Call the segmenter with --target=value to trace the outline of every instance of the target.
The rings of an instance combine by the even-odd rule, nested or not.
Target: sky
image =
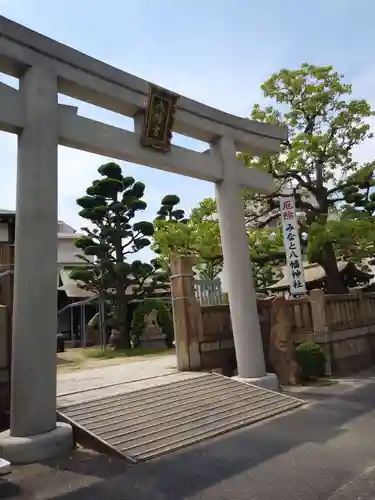
[[[375,107],[375,3],[370,0],[317,0],[310,2],[299,0],[270,0],[266,2],[251,0],[165,0],[159,3],[152,0],[108,0],[101,2],[82,0],[0,0],[0,13],[17,22],[119,68],[193,99],[243,117],[248,117],[255,103],[264,103],[260,86],[266,78],[283,67],[294,69],[307,62],[318,65],[332,64],[353,86],[355,96],[365,98]],[[109,159],[67,148],[59,147],[59,218],[78,229],[85,223],[77,214],[76,198],[85,194],[85,189],[96,177],[96,169]],[[123,162],[123,171],[146,184],[145,198],[148,203],[145,219],[153,219],[163,195],[172,193],[180,196],[183,208],[189,210],[205,197],[212,196],[214,192],[212,184]],[[15,209],[16,171],[16,136],[0,132],[0,208]],[[90,105],[61,96],[60,102],[78,105],[81,115],[126,128],[131,128],[130,120]],[[176,135],[173,143],[201,151],[207,148],[203,143]],[[357,151],[358,160],[371,160],[375,155],[374,141],[369,141]],[[17,81],[0,74],[0,81],[16,85]]]

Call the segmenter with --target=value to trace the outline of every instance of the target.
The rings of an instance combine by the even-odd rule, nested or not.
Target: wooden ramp
[[[303,401],[280,393],[267,390],[212,373],[205,373],[200,376],[193,378],[114,395],[109,397],[74,404],[57,408],[60,418],[71,423],[76,429],[90,437],[104,448],[129,459],[134,462],[150,459],[263,420],[304,405]]]

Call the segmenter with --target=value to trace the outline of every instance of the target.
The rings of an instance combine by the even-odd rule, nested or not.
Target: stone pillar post
[[[14,463],[26,463],[40,460],[70,447],[72,443],[72,429],[65,424],[56,426],[56,343],[57,321],[57,287],[56,283],[57,263],[57,183],[58,175],[57,160],[58,132],[59,123],[57,93],[57,77],[50,69],[38,66],[30,68],[20,80],[20,96],[23,101],[25,116],[25,125],[18,139],[18,159],[17,182],[14,293],[12,345],[11,406],[10,431],[0,434],[0,449],[4,457]]]
[[[1,304],[0,309],[0,426],[4,428],[8,423],[10,407],[10,369],[12,317],[13,299],[14,248],[11,244],[10,231],[10,222],[2,226],[2,236],[0,244],[1,248],[1,261],[0,263],[2,275],[0,279],[1,294],[0,299]]]
[[[328,331],[326,319],[326,313],[324,297],[324,290],[318,289],[310,291],[309,298],[311,309],[312,319],[314,334],[319,335],[324,334]]]
[[[330,376],[332,373],[332,354],[330,340],[330,335],[329,330],[327,324],[325,303],[324,290],[320,289],[311,290],[309,294],[309,298],[311,310],[312,320],[314,335],[322,336],[325,340],[326,369],[326,374]]]
[[[216,196],[219,219],[224,265],[225,280],[227,285],[230,310],[239,377],[252,380],[253,383],[257,383],[257,379],[264,377],[266,373],[262,341],[250,257],[249,245],[244,220],[244,207],[237,179],[236,152],[234,141],[228,138],[222,138],[216,143],[211,146],[211,152],[222,166],[224,180],[216,185]],[[278,385],[276,378],[273,383],[276,389]]]
[[[193,267],[194,258],[187,256],[177,256],[172,258],[171,263],[171,291],[173,311],[173,317],[178,369],[184,371],[189,371],[200,370],[201,364],[199,345],[199,338],[202,327],[200,305],[195,297]]]
[[[9,313],[8,308],[4,305],[0,305],[0,426],[4,427],[9,424],[7,422],[9,413],[10,397],[10,362],[9,329],[9,324],[8,317]],[[0,472],[1,470],[1,464],[0,466]]]
[[[358,305],[360,313],[361,321],[362,325],[366,326],[370,323],[371,325],[371,315],[369,315],[368,304],[364,293],[363,290],[359,290],[355,293],[358,299]]]

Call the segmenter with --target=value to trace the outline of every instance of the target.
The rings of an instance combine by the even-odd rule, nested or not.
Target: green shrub
[[[302,380],[308,380],[315,379],[324,375],[325,371],[325,355],[322,349],[319,345],[314,342],[310,341],[306,341],[299,345],[296,349],[296,359],[299,366],[300,376]]]

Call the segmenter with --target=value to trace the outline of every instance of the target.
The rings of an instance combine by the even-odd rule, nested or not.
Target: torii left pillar
[[[13,463],[29,463],[42,460],[70,449],[73,443],[72,429],[69,425],[56,422],[56,387],[57,271],[57,181],[58,175],[57,154],[59,127],[57,76],[48,68],[33,65],[20,80],[20,96],[23,101],[25,122],[18,139],[17,197],[16,206],[15,259],[12,349],[11,402],[10,429],[0,434],[0,456]],[[44,314],[38,314],[43,303]]]

